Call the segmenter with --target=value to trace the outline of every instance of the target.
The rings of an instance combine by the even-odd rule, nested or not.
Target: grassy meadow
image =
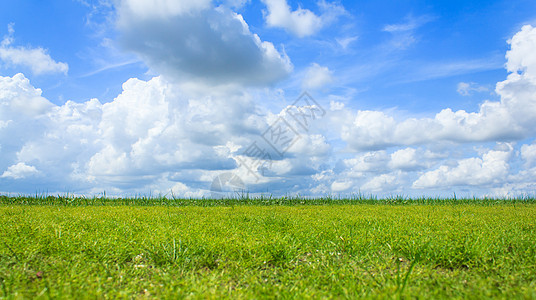
[[[238,199],[208,200],[151,198],[122,199],[51,197],[16,197],[0,196],[0,299],[36,298],[249,298],[416,298],[536,298],[536,202],[532,199],[497,200],[371,199]]]

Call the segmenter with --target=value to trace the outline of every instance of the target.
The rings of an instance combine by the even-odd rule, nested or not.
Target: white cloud
[[[221,156],[218,146],[225,145],[239,137],[239,134],[256,129],[249,124],[249,116],[248,107],[252,106],[250,101],[242,95],[221,97],[209,97],[195,100],[183,95],[183,91],[175,87],[160,77],[156,77],[149,81],[131,79],[124,84],[124,91],[113,102],[102,105],[102,116],[98,128],[102,138],[103,148],[90,158],[88,164],[88,173],[94,175],[114,175],[121,176],[134,173],[151,175],[157,169],[170,171],[188,168],[215,169],[232,166],[232,161],[225,155]]]
[[[481,186],[495,183],[503,181],[505,176],[509,174],[509,166],[508,162],[512,154],[512,147],[507,151],[501,151],[491,150],[484,154],[482,158],[476,157],[460,160],[455,167],[443,165],[435,170],[426,172],[413,183],[413,187],[418,188],[430,188],[463,185]]]
[[[381,150],[382,151],[377,151],[369,152],[359,155],[354,158],[348,159],[343,160],[344,165],[345,169],[344,176],[351,178],[358,178],[365,177],[367,173],[374,174],[382,173],[388,170],[387,165],[389,161],[389,156],[385,151]]]
[[[515,34],[508,42],[511,46],[511,50],[508,51],[506,55],[507,60],[506,67],[508,71],[513,73],[518,72],[522,72],[525,77],[528,77],[533,80],[536,80],[536,56],[534,52],[536,48],[536,29],[530,25],[526,25],[522,27],[521,31]]]
[[[32,86],[27,78],[23,74],[19,73],[11,77],[4,77],[0,76],[0,103],[3,108],[0,112],[0,117],[3,119],[16,119],[20,113],[25,116],[36,117],[45,113],[52,107],[52,104],[46,99],[41,96],[42,92],[41,89],[37,89]]]
[[[192,189],[186,185],[180,182],[175,183],[172,187],[171,187],[169,191],[165,190],[161,191],[155,191],[160,193],[161,194],[171,194],[173,195],[167,195],[172,197],[174,196],[176,197],[195,198],[201,198],[205,196],[206,197],[207,196],[202,190],[192,191]]]
[[[6,65],[16,67],[22,66],[30,69],[34,74],[39,75],[51,73],[62,73],[67,74],[68,70],[68,66],[66,63],[54,61],[47,52],[47,50],[42,48],[16,47],[12,47],[14,30],[13,27],[13,23],[8,26],[9,35],[5,36],[0,45],[0,60],[3,61]]]
[[[46,115],[54,105],[41,96],[41,90],[33,87],[28,80],[20,73],[10,77],[4,77],[0,76],[0,122],[3,126],[0,126],[0,171],[17,162],[22,162],[17,158],[16,153],[24,144],[28,140],[37,139],[42,134],[43,126],[43,120],[47,118]]]
[[[138,54],[154,70],[170,78],[209,85],[220,84],[264,85],[276,82],[287,76],[293,67],[285,53],[280,53],[271,42],[262,41],[256,34],[251,33],[242,16],[223,6],[213,8],[209,1],[188,2],[182,1],[160,1],[163,6],[148,4],[144,1],[123,0],[119,6],[118,13],[118,27],[121,33],[121,43],[125,48]]]
[[[413,71],[409,70],[404,74],[404,78],[401,80],[395,82],[397,83],[406,83],[422,81],[441,78],[451,77],[457,75],[470,74],[492,70],[499,70],[503,68],[503,58],[497,55],[475,59],[451,61],[428,62],[423,63]]]
[[[396,123],[394,119],[379,111],[358,111],[356,116],[351,120],[343,120],[343,128],[341,133],[342,139],[348,142],[349,146],[355,149],[379,149],[387,147],[393,144],[395,138],[392,136],[395,134],[393,129],[396,127]]]
[[[330,95],[320,102],[332,101],[324,119],[312,122],[307,130],[300,129],[301,139],[281,157],[277,157],[257,182],[248,170],[237,165],[235,159],[254,141],[262,141],[260,136],[277,117],[285,117],[287,107],[278,113],[273,113],[261,105],[270,92],[219,85],[211,89],[192,81],[178,83],[169,76],[160,76],[147,80],[130,79],[124,83],[122,92],[112,101],[104,104],[95,98],[80,104],[70,101],[62,105],[53,105],[21,74],[0,78],[0,186],[9,186],[12,192],[28,192],[28,187],[37,185],[58,191],[66,187],[84,193],[111,191],[121,195],[154,192],[179,196],[210,196],[210,182],[222,172],[233,172],[244,181],[251,192],[295,193],[321,195],[332,192],[351,193],[361,189],[383,195],[398,193],[417,195],[464,190],[505,193],[534,191],[536,151],[534,145],[523,145],[519,142],[535,136],[536,82],[530,75],[535,67],[529,59],[518,57],[531,42],[533,28],[525,28],[513,38],[509,57],[518,62],[510,65],[512,71],[506,80],[496,85],[500,101],[484,102],[477,112],[443,110],[432,117],[401,119],[394,114],[380,111],[356,111],[333,99],[340,100],[350,106],[351,101]],[[518,140],[514,150],[508,143],[500,144],[492,150],[482,148],[480,141]],[[214,9],[210,8],[180,14],[197,15]]]
[[[5,171],[3,173],[0,177],[3,178],[7,178],[20,179],[38,173],[38,170],[33,166],[26,165],[26,164],[21,162],[11,166]]]
[[[399,177],[392,174],[383,174],[378,176],[377,176],[366,182],[361,188],[364,190],[378,193],[379,192],[388,191],[393,190],[394,186],[398,185],[397,184],[397,178]]]
[[[383,29],[384,31],[393,33],[400,32],[405,32],[412,31],[422,26],[423,25],[432,21],[436,18],[433,17],[428,15],[424,15],[419,17],[414,17],[410,15],[406,17],[406,23],[392,24],[385,25]]]
[[[327,24],[335,19],[340,15],[346,13],[343,7],[332,3],[328,3],[324,1],[319,1],[319,7],[323,10],[323,14],[319,16],[308,9],[304,9],[300,7],[293,11],[291,9],[286,0],[261,0],[267,7],[268,11],[265,15],[266,22],[268,26],[282,28],[294,35],[298,37],[306,37],[314,34]]]
[[[349,36],[351,37],[340,38],[336,38],[337,43],[340,45],[343,50],[346,50],[351,43],[355,42],[358,38],[357,36]]]
[[[345,108],[345,104],[344,103],[332,100],[330,102],[330,110],[333,111],[339,111],[344,109]]]
[[[397,121],[392,117],[383,112],[375,111],[358,111],[356,115],[345,121],[341,135],[351,148],[358,150],[381,149],[392,146],[413,145],[448,141],[460,143],[505,140],[516,140],[532,136],[536,133],[536,78],[532,74],[536,73],[536,64],[532,66],[533,61],[528,59],[522,60],[516,58],[520,63],[507,63],[508,69],[512,72],[505,81],[497,83],[496,93],[501,97],[501,101],[486,101],[481,104],[478,112],[468,112],[464,110],[453,111],[449,108],[444,109],[432,118],[413,118]],[[525,48],[536,44],[536,29],[526,25],[512,40],[512,49],[508,52],[507,57],[517,57],[519,52],[525,53]]]
[[[490,90],[487,87],[479,85],[473,82],[468,83],[464,82],[460,82],[457,86],[457,91],[460,95],[464,96],[468,96],[472,94],[474,92],[485,92]]]
[[[323,135],[317,134],[307,134],[301,133],[300,138],[290,149],[289,147],[289,153],[297,155],[306,155],[309,157],[319,157],[326,156],[329,152],[331,148],[326,139]]]
[[[389,166],[394,169],[407,170],[413,170],[422,168],[426,167],[428,158],[424,153],[419,153],[416,149],[412,148],[404,148],[406,149],[401,149],[391,154],[391,161],[389,162]]]
[[[326,67],[321,66],[314,62],[306,71],[303,81],[302,87],[306,90],[313,90],[321,88],[333,81],[332,71],[331,71]]]
[[[347,181],[334,181],[331,186],[331,190],[334,192],[342,192],[346,191],[352,187],[353,185],[352,181],[345,180]]]
[[[225,0],[224,3],[230,7],[232,8],[239,9],[243,7],[251,1],[252,0]]]
[[[526,145],[522,145],[521,150],[521,156],[527,165],[533,165],[536,160],[536,144],[529,145],[525,144]]]
[[[82,103],[68,102],[61,106],[55,106],[40,96],[41,91],[32,87],[22,73],[12,77],[0,77],[0,120],[7,125],[0,129],[0,145],[2,152],[0,170],[6,172],[4,178],[13,173],[9,166],[18,162],[33,166],[44,174],[40,180],[43,184],[84,187],[97,186],[130,190],[137,187],[142,190],[156,182],[169,182],[161,179],[171,173],[189,170],[223,170],[233,168],[235,164],[232,159],[217,148],[228,143],[241,144],[267,126],[263,117],[252,115],[253,108],[251,100],[247,95],[237,92],[219,95],[217,90],[200,98],[193,98],[180,89],[159,77],[146,81],[132,79],[123,84],[124,91],[111,102],[104,104],[95,99]],[[198,178],[192,177],[189,181],[196,182]]]
[[[186,14],[194,14],[211,6],[211,0],[182,1],[170,0],[155,0],[151,1],[137,0],[122,0],[119,5],[119,9],[122,14],[128,13],[140,18],[170,18]]]
[[[436,18],[426,15],[418,17],[408,16],[405,23],[395,24],[389,24],[384,26],[383,31],[393,34],[393,37],[388,46],[393,49],[403,49],[407,48],[411,45],[417,41],[417,39],[414,34],[415,30],[425,24],[434,20]]]

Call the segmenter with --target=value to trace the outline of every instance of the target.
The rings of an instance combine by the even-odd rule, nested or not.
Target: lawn
[[[291,203],[231,202],[211,206],[209,199],[197,206],[195,200],[168,203],[161,199],[142,206],[115,200],[72,204],[63,200],[42,201],[4,197],[0,201],[0,298],[13,298],[272,298],[353,298],[358,297],[381,298],[416,297],[439,298],[536,298],[536,205],[534,201],[486,201],[482,200],[418,201],[297,201]]]

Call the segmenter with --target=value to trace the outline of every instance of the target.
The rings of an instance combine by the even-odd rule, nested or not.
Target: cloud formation
[[[456,166],[450,166],[442,165],[437,169],[427,172],[422,175],[413,183],[413,187],[418,188],[431,188],[465,185],[480,186],[488,186],[494,183],[501,183],[504,177],[508,175],[509,167],[508,162],[512,154],[512,148],[510,145],[506,151],[500,150],[490,150],[481,157],[464,159],[457,162]]]
[[[497,83],[495,91],[500,97],[501,101],[486,101],[481,104],[478,112],[468,112],[464,110],[453,111],[449,108],[444,109],[431,118],[411,118],[399,121],[383,112],[377,111],[359,111],[348,119],[342,130],[342,139],[348,142],[349,146],[356,150],[379,149],[394,146],[419,145],[443,141],[449,141],[457,143],[463,143],[493,141],[513,141],[533,136],[536,132],[536,119],[532,116],[536,115],[536,60],[525,59],[528,49],[534,49],[536,42],[536,29],[527,25],[510,40],[511,48],[507,53],[507,68],[510,73],[505,81]]]
[[[62,73],[67,74],[68,70],[68,66],[67,63],[59,62],[54,61],[48,53],[46,49],[41,48],[15,47],[12,45],[14,41],[13,35],[14,33],[14,24],[8,24],[8,35],[5,36],[0,44],[0,60],[9,66],[21,66],[30,69],[33,74],[38,75],[53,73]]]
[[[108,194],[165,193],[172,191],[177,196],[210,196],[211,181],[222,173],[232,173],[240,177],[252,195],[260,193],[314,195],[363,193],[417,195],[443,193],[451,194],[452,190],[490,191],[503,194],[523,192],[534,188],[536,149],[533,140],[536,131],[536,61],[530,57],[536,48],[536,29],[527,25],[509,41],[511,49],[506,53],[508,77],[495,85],[499,101],[484,101],[475,112],[446,108],[429,117],[401,118],[396,113],[373,110],[356,110],[350,100],[334,94],[318,100],[321,105],[331,106],[323,119],[304,128],[289,116],[292,106],[274,108],[267,103],[279,90],[242,88],[253,86],[265,87],[287,76],[292,67],[287,55],[251,32],[242,17],[224,5],[216,7],[209,1],[188,2],[160,1],[156,9],[142,1],[127,0],[118,3],[118,23],[124,47],[139,54],[153,71],[163,73],[148,80],[132,78],[124,82],[122,91],[106,104],[94,98],[81,103],[69,101],[61,105],[52,104],[22,73],[0,78],[0,191],[34,192],[28,189],[69,190],[89,194],[106,190]],[[270,150],[273,158],[268,167],[246,170],[239,160],[252,157],[244,151],[255,142],[269,150],[261,135],[280,118],[287,118],[300,137],[282,156]],[[335,76],[327,66],[312,64],[303,74],[303,88],[317,89],[330,84]],[[414,30],[415,26],[397,24],[385,29],[394,33]],[[461,93],[469,93],[478,87],[470,83],[460,86]],[[215,82],[215,88],[204,88]],[[242,1],[231,1],[241,6]]]
[[[426,15],[415,17],[410,15],[406,17],[406,22],[397,24],[389,24],[384,26],[383,31],[391,33],[393,36],[389,44],[389,48],[404,50],[417,41],[417,39],[415,36],[415,31],[421,26],[434,20],[434,17]]]
[[[123,86],[123,92],[111,102],[102,105],[96,98],[83,103],[68,102],[60,106],[54,105],[41,96],[41,91],[32,87],[27,79],[21,73],[11,77],[0,77],[0,117],[4,125],[0,130],[0,149],[2,153],[0,168],[3,172],[2,178],[17,180],[38,172],[42,182],[51,186],[56,184],[75,185],[80,189],[94,185],[131,190],[138,186],[143,190],[161,180],[177,183],[174,179],[167,179],[189,170],[223,170],[235,167],[235,163],[226,151],[221,151],[221,146],[229,142],[240,142],[248,136],[259,133],[262,127],[267,126],[262,118],[252,115],[253,107],[249,96],[239,93],[222,95],[208,94],[201,98],[192,98],[176,87],[160,77],[145,81],[130,79]],[[190,176],[188,181],[200,180]],[[55,183],[47,180],[54,179]]]
[[[24,163],[19,163],[8,167],[8,168],[0,177],[7,178],[19,179],[34,174],[38,173],[37,169],[33,166],[29,166]]]
[[[261,0],[267,7],[267,13],[265,13],[266,24],[270,27],[282,28],[288,32],[296,36],[301,38],[313,35],[340,15],[344,14],[345,10],[342,6],[323,1],[319,1],[318,4],[322,11],[322,15],[317,15],[310,10],[299,7],[293,11],[288,4],[286,0]]]
[[[154,70],[170,78],[182,81],[203,82],[210,85],[219,84],[235,84],[260,86],[274,83],[286,77],[293,68],[290,60],[284,52],[278,51],[272,43],[260,39],[258,35],[252,33],[241,15],[224,6],[213,7],[210,1],[161,1],[162,5],[148,5],[146,1],[132,0],[123,0],[118,6],[118,18],[117,25],[121,33],[121,43],[127,49],[136,53]]]
[[[317,64],[318,63],[313,63],[306,71],[303,81],[302,86],[304,90],[313,90],[321,88],[332,82],[333,78],[332,71],[330,71],[328,67],[324,67]]]
[[[460,95],[464,96],[468,96],[474,93],[475,92],[485,92],[490,90],[487,87],[479,85],[473,82],[468,83],[464,82],[460,82],[457,86],[457,91]]]

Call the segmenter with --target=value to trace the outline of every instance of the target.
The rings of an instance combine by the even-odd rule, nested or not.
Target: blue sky
[[[110,195],[157,194],[199,197],[212,195],[211,187],[215,180],[238,178],[241,187],[253,194],[346,195],[357,194],[427,196],[512,196],[534,194],[536,169],[536,119],[536,5],[534,1],[342,1],[237,0],[157,1],[126,0],[62,1],[5,1],[0,4],[0,193],[71,193],[93,195],[106,191]],[[271,147],[266,134],[283,123],[294,135],[288,148]],[[312,108],[318,114],[303,127],[292,117],[292,113]],[[315,100],[293,104],[305,90]],[[252,144],[258,148],[265,156],[251,155]],[[229,181],[224,191],[233,192],[234,187]]]

